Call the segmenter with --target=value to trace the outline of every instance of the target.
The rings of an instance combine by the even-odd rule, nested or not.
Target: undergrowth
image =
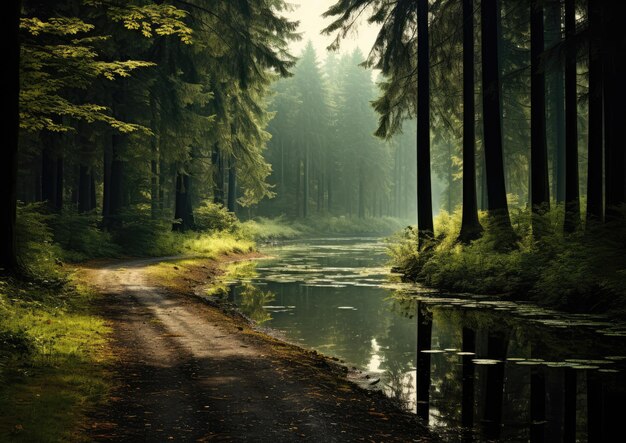
[[[558,207],[536,221],[541,225],[541,235],[532,235],[530,212],[522,210],[511,211],[511,219],[519,241],[509,250],[498,249],[499,237],[486,214],[480,213],[481,224],[486,228],[483,236],[467,245],[457,242],[461,221],[461,211],[456,211],[452,214],[443,211],[436,219],[436,238],[431,248],[418,252],[415,228],[408,228],[391,238],[389,248],[393,266],[407,278],[444,291],[507,295],[516,298],[532,300],[541,304],[577,311],[610,311],[619,315],[626,315],[626,288],[623,284],[626,274],[626,226],[617,222],[594,226],[566,235],[562,231],[563,209]]]
[[[109,357],[106,339],[108,329],[102,319],[96,315],[91,307],[92,294],[85,288],[72,281],[41,283],[26,282],[5,278],[0,281],[0,441],[32,442],[87,441],[81,431],[88,411],[107,397],[108,383],[105,366]]]

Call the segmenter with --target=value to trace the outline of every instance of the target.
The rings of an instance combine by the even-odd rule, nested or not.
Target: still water
[[[235,264],[230,267],[221,284],[211,290],[208,296],[224,296],[236,303],[245,314],[291,341],[339,359],[363,373],[356,379],[366,385],[373,384],[406,408],[417,413],[446,441],[582,441],[625,441],[620,437],[626,417],[626,326],[600,317],[560,314],[530,305],[495,300],[489,297],[453,296],[432,293],[414,285],[400,283],[387,269],[384,242],[370,238],[335,238],[312,240],[265,249],[270,259]]]

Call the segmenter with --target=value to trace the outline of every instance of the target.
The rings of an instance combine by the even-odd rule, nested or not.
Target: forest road
[[[338,369],[319,356],[275,340],[256,332],[243,322],[232,318],[195,298],[178,294],[150,284],[145,268],[159,260],[134,260],[91,270],[91,283],[104,295],[101,299],[102,314],[113,327],[113,350],[117,362],[112,369],[115,387],[111,395],[111,401],[93,414],[88,434],[93,441],[165,442],[169,441],[334,442],[359,441],[431,441],[415,416],[396,409],[380,395],[365,391],[347,382]]]

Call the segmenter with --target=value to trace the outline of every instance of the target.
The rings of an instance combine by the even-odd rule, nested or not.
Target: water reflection
[[[378,386],[402,406],[414,411],[438,431],[446,441],[609,441],[624,415],[626,361],[624,343],[626,328],[599,318],[576,315],[561,315],[527,305],[481,298],[448,297],[420,294],[416,288],[391,281],[385,267],[384,243],[365,239],[325,239],[305,244],[291,245],[269,251],[275,258],[252,263],[232,265],[213,296],[228,297],[253,319],[279,331],[290,340],[341,359],[367,373],[364,383],[380,378]]]

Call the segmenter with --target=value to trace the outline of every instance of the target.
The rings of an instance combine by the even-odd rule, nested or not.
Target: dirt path
[[[104,295],[102,302],[103,315],[110,319],[114,332],[114,351],[120,358],[112,373],[118,385],[109,404],[94,414],[91,438],[97,441],[238,441],[270,442],[310,441],[323,442],[366,441],[427,441],[426,433],[413,416],[397,410],[379,394],[365,391],[345,381],[342,370],[317,355],[277,341],[253,330],[246,323],[228,316],[192,297],[187,297],[150,284],[144,268],[156,260],[137,260],[90,270],[89,279]]]

